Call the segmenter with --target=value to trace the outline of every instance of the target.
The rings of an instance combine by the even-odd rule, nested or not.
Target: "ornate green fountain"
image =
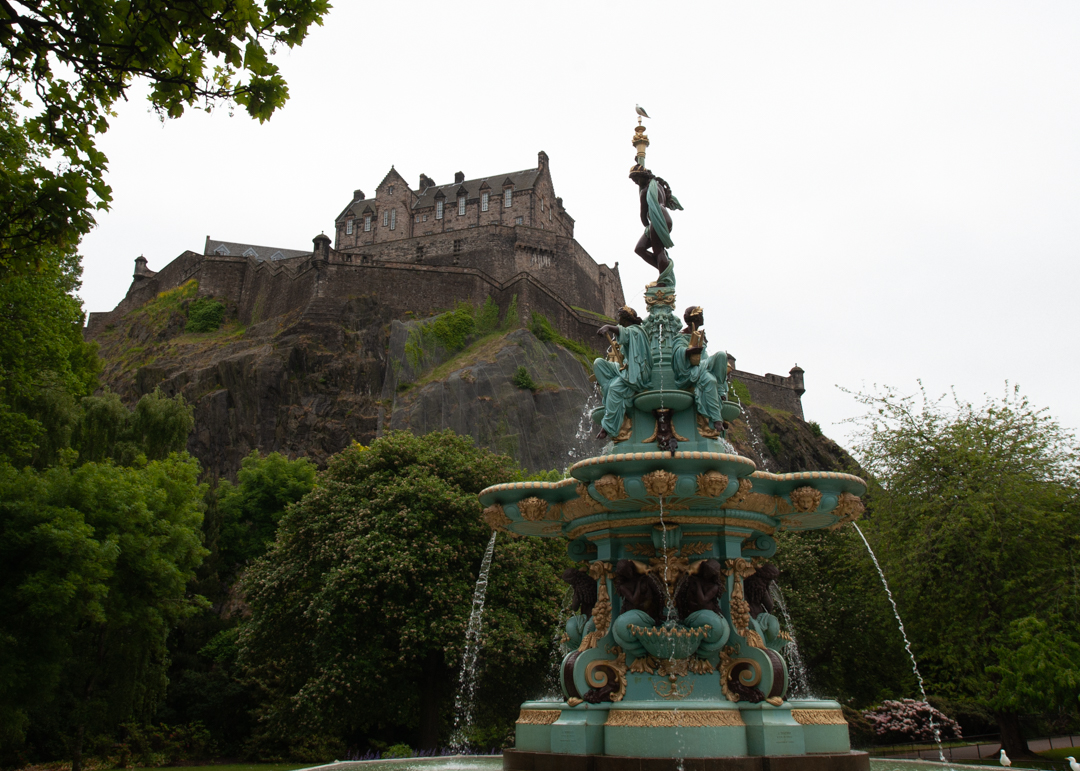
[[[639,121],[634,140],[638,155],[630,177],[639,185],[644,233],[635,251],[661,273],[645,290],[646,319],[624,307],[618,323],[599,330],[611,343],[608,356],[593,365],[604,403],[593,415],[602,439],[612,439],[612,451],[574,464],[566,481],[500,484],[481,492],[485,521],[496,530],[522,535],[566,538],[570,557],[582,565],[563,576],[574,587],[576,615],[567,622],[560,673],[564,701],[525,702],[517,722],[515,749],[503,753],[506,771],[596,769],[695,767],[753,769],[869,769],[866,753],[852,753],[840,705],[834,701],[788,699],[788,669],[782,653],[790,640],[773,614],[768,585],[779,573],[767,560],[775,554],[777,531],[837,528],[860,517],[865,483],[857,477],[834,472],[766,473],[732,451],[725,433],[742,409],[727,398],[728,356],[707,351],[702,308],[688,308],[683,324],[675,314],[676,290],[668,209],[681,209],[666,183],[643,167],[647,138]]]

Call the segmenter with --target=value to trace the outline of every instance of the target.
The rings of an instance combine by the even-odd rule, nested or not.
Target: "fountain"
[[[566,538],[570,557],[581,565],[563,575],[574,590],[574,614],[566,624],[560,678],[563,701],[524,702],[516,726],[516,746],[502,757],[505,771],[661,769],[698,769],[862,771],[869,768],[868,755],[850,751],[847,726],[837,701],[789,698],[789,669],[784,657],[790,638],[773,614],[769,586],[780,572],[767,561],[776,553],[775,532],[839,527],[860,517],[866,484],[856,476],[834,472],[768,473],[731,451],[725,435],[741,409],[727,398],[727,355],[707,352],[702,308],[688,309],[685,329],[675,313],[676,287],[668,209],[682,209],[667,184],[643,167],[648,139],[639,120],[633,141],[638,154],[630,177],[639,185],[644,233],[635,251],[660,273],[645,289],[646,319],[624,307],[617,324],[600,328],[610,345],[608,356],[593,365],[604,399],[591,418],[601,427],[597,438],[615,443],[610,452],[576,462],[561,482],[518,482],[491,486],[480,493],[485,522],[495,530],[531,536]]]

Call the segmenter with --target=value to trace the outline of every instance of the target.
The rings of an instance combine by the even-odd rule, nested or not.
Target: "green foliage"
[[[391,746],[384,751],[381,755],[382,759],[409,758],[413,757],[415,753],[409,745],[403,743],[399,743]]]
[[[227,570],[244,565],[263,554],[274,539],[278,522],[288,506],[302,499],[314,487],[316,468],[306,457],[291,461],[276,451],[264,457],[256,450],[243,459],[235,485],[227,481],[220,482],[217,494],[217,503],[221,517],[221,530],[219,538],[220,558]]]
[[[225,306],[218,301],[210,298],[201,298],[192,302],[188,308],[188,321],[185,328],[186,332],[203,333],[215,331],[221,326],[225,316]]]
[[[475,325],[476,333],[480,335],[486,335],[495,332],[499,327],[499,309],[493,298],[489,295],[477,313],[475,319]]]
[[[298,0],[290,3],[208,5],[197,0],[153,0],[135,12],[94,0],[71,3],[6,4],[0,14],[0,57],[5,77],[0,95],[0,143],[4,145],[0,214],[0,269],[33,265],[39,248],[71,250],[93,224],[93,211],[107,208],[112,192],[103,180],[108,159],[95,147],[98,136],[106,131],[114,102],[125,98],[135,77],[150,82],[150,103],[162,117],[177,118],[189,107],[208,110],[220,103],[237,104],[262,122],[287,100],[288,89],[276,65],[267,58],[276,47],[300,45],[312,24],[319,24],[330,6],[325,0]],[[23,123],[15,119],[15,104],[31,117]]]
[[[240,635],[241,660],[268,690],[260,715],[265,745],[310,731],[339,736],[364,735],[372,731],[406,730],[416,736],[418,746],[430,747],[445,739],[474,584],[490,532],[481,522],[477,493],[490,484],[511,480],[517,472],[511,460],[474,447],[470,439],[445,431],[421,437],[393,431],[366,448],[355,445],[333,457],[312,491],[281,518],[276,543],[248,569],[242,584],[253,614]],[[500,539],[493,558],[484,623],[485,649],[480,702],[486,705],[481,720],[513,720],[517,703],[542,681],[563,587],[558,579],[564,559],[561,544],[535,539]]]
[[[748,405],[752,402],[748,387],[741,381],[735,378],[729,378],[729,391],[737,397],[739,402],[743,405]]]
[[[861,422],[857,454],[874,479],[866,529],[891,583],[930,691],[949,698],[973,700],[996,712],[1007,744],[1020,733],[1015,719],[1019,710],[1043,710],[1063,706],[1061,698],[1076,669],[1076,651],[1064,642],[1080,638],[1080,588],[1075,579],[1080,540],[1080,498],[1077,494],[1080,456],[1074,437],[1043,411],[1035,409],[1014,389],[999,401],[988,400],[981,407],[957,400],[947,408],[941,399],[902,397],[892,391],[856,397],[870,409]],[[1018,684],[1024,677],[1035,678],[1026,687]]]
[[[110,756],[114,758],[117,768],[174,766],[208,759],[214,749],[211,734],[203,724],[195,722],[182,725],[169,725],[162,723],[157,725],[129,723],[122,725],[119,739],[108,748]]]
[[[512,381],[516,388],[534,391],[537,387],[527,368],[523,366],[519,366],[516,370],[513,376]]]
[[[117,395],[108,391],[100,396],[83,398],[81,405],[81,415],[77,424],[72,444],[81,462],[99,462],[110,459],[124,465],[131,465],[148,460],[162,460],[171,453],[183,450],[194,424],[193,409],[179,393],[170,399],[157,390],[141,397],[134,410],[128,410]]]
[[[596,357],[596,352],[582,343],[563,337],[551,324],[547,317],[537,312],[531,312],[530,330],[541,342],[553,342],[567,349],[591,365],[591,360]]]
[[[77,468],[57,467],[43,472],[0,465],[0,586],[0,681],[0,757],[19,749],[30,721],[53,727],[69,742],[77,764],[84,734],[109,730],[123,721],[151,715],[165,687],[165,643],[170,627],[197,607],[200,598],[187,596],[186,585],[204,555],[200,534],[202,487],[197,483],[198,465],[192,458],[175,455],[134,468],[89,462]]]
[[[770,453],[775,457],[779,457],[783,450],[782,444],[778,436],[772,432],[767,424],[763,421],[761,425],[763,440]]]
[[[183,284],[173,289],[161,292],[134,312],[135,317],[146,326],[160,328],[166,325],[174,315],[184,314],[184,305],[196,299],[199,286],[197,279],[191,279]]]
[[[821,427],[819,423],[815,421],[811,421],[807,424],[811,434],[815,437],[820,438],[823,434]]]
[[[20,273],[0,270],[0,460],[19,465],[30,463],[42,467],[55,463],[61,450],[67,446],[78,417],[78,400],[95,389],[100,368],[96,353],[96,344],[82,342],[82,305],[74,293],[79,289],[81,270],[77,257],[70,253],[39,253],[39,269]]]
[[[518,325],[518,295],[513,294],[502,323],[502,329],[507,330],[514,328]]]
[[[469,338],[477,332],[477,325],[474,317],[475,309],[470,303],[462,301],[452,310],[415,325],[410,331],[405,346],[406,359],[414,371],[419,371],[423,368],[426,349],[436,343],[451,354],[462,349],[469,343]]]

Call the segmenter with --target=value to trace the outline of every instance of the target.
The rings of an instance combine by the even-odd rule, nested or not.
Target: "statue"
[[[584,571],[570,566],[562,573],[562,580],[571,586],[573,590],[573,597],[571,609],[587,617],[591,617],[593,609],[597,602],[598,594],[597,582]]]
[[[620,616],[634,610],[642,611],[658,623],[661,619],[664,611],[664,589],[660,580],[650,573],[647,565],[635,560],[624,559],[617,562],[614,574],[615,590],[622,600]]]
[[[613,347],[617,346],[622,363],[597,358],[593,364],[594,374],[601,388],[604,407],[604,413],[597,439],[604,440],[611,438],[619,442],[629,438],[629,434],[622,436],[624,418],[635,393],[649,388],[651,380],[651,362],[650,341],[641,326],[642,320],[633,308],[625,306],[619,310],[619,325],[603,325],[597,333],[610,341]]]
[[[771,613],[774,607],[774,601],[769,592],[769,585],[780,576],[780,570],[773,565],[766,563],[757,568],[755,573],[745,578],[743,582],[745,598],[749,605],[751,617],[756,617],[764,612]]]
[[[697,611],[709,610],[720,615],[721,611],[718,599],[720,594],[723,575],[720,563],[714,559],[706,559],[694,563],[676,591],[675,602],[680,618],[685,619]]]
[[[687,309],[683,316],[687,325],[674,340],[672,348],[672,363],[678,387],[687,390],[693,389],[697,411],[716,432],[726,429],[721,412],[721,401],[727,393],[728,356],[722,351],[710,356],[706,352],[706,340],[702,328],[704,324],[702,307],[695,306]]]
[[[672,219],[665,209],[674,209],[683,210],[682,206],[672,193],[669,184],[638,163],[631,171],[630,177],[639,187],[641,223],[646,227],[634,251],[649,264],[657,268],[660,274],[656,285],[673,286],[673,264],[667,253],[667,249],[674,245],[669,234],[672,228]]]

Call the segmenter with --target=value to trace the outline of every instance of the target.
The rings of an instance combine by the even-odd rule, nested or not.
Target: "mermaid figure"
[[[635,253],[660,272],[656,286],[672,286],[669,280],[673,273],[673,264],[666,250],[674,245],[670,235],[673,224],[667,209],[684,209],[672,192],[668,183],[639,164],[631,170],[630,177],[639,187],[641,223],[646,227],[635,248]]]

